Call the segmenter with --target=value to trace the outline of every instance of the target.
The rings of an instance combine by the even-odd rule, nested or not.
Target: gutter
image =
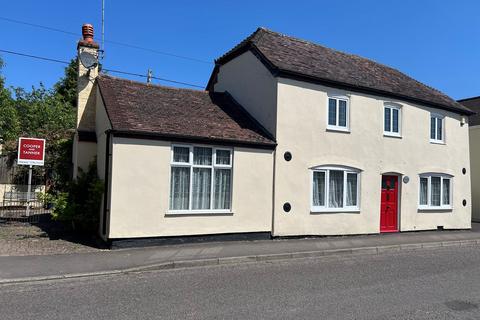
[[[135,131],[129,130],[114,129],[109,132],[116,137],[120,137],[140,139],[160,140],[178,142],[186,142],[210,144],[229,146],[246,147],[264,149],[274,150],[277,145],[275,142],[250,142],[235,140],[212,138],[194,136],[171,134],[152,132]]]

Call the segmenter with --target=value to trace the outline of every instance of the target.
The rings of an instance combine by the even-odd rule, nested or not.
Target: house
[[[470,151],[471,173],[472,195],[472,221],[480,222],[480,169],[479,165],[480,161],[480,147],[479,143],[480,139],[480,97],[475,97],[458,100],[458,102],[477,113],[469,117],[469,133]]]
[[[79,91],[78,126],[74,146],[74,166],[82,168],[96,156],[99,175],[105,179],[106,189],[102,212],[102,236],[110,241],[119,239],[221,234],[266,234],[276,236],[337,235],[440,229],[465,229],[471,227],[470,165],[468,139],[470,110],[442,93],[419,82],[394,69],[367,59],[329,49],[316,44],[260,28],[218,59],[205,91],[171,88],[100,75],[95,67],[89,71],[79,62]],[[99,47],[93,40],[93,29],[84,28],[84,39],[79,42],[77,50],[95,54]]]

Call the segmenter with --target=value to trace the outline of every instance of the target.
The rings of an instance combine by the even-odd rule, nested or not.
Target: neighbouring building
[[[472,221],[480,222],[480,97],[475,97],[458,100],[458,102],[477,113],[469,117],[469,130],[470,152],[471,173],[472,195]]]
[[[99,176],[105,180],[106,189],[101,216],[101,234],[107,240],[177,236],[248,233],[259,233],[281,236],[368,234],[374,233],[438,229],[465,229],[471,227],[471,202],[468,116],[472,114],[469,109],[440,92],[417,81],[394,69],[361,57],[332,50],[316,44],[260,28],[217,61],[205,91],[173,88],[121,79],[98,73],[96,66],[89,70],[79,62],[79,92],[78,125],[74,150],[74,167],[83,168],[96,157]],[[93,40],[93,29],[88,25],[77,49],[96,53],[98,46]]]

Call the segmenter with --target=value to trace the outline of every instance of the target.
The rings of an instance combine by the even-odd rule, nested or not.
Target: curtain
[[[179,162],[189,163],[189,155],[190,149],[187,147],[174,147],[173,150],[174,154],[173,155],[173,161],[178,163]]]
[[[336,100],[334,99],[329,99],[329,103],[328,120],[328,124],[331,125],[337,125],[336,120]]]
[[[428,198],[428,178],[420,178],[420,205],[428,205],[427,196]]]
[[[314,173],[313,171],[313,206],[325,206],[325,172],[319,172],[315,171]]]
[[[339,124],[337,125],[344,127],[346,127],[347,111],[347,102],[343,100],[339,100]]]
[[[391,131],[391,109],[386,107],[384,110],[384,131],[389,132]]]
[[[211,168],[193,168],[192,191],[192,210],[201,209],[210,209],[211,183]]]
[[[182,167],[171,167],[171,176],[170,199],[170,209],[175,210],[188,210],[189,204],[189,197],[190,175],[190,168]]]
[[[344,173],[343,171],[331,170],[329,173],[329,207],[336,208],[343,207],[343,205]]]
[[[216,164],[219,165],[230,165],[230,151],[226,150],[216,150]]]
[[[441,202],[441,178],[439,177],[431,177],[431,205],[434,206],[440,206]]]
[[[215,172],[214,197],[214,209],[230,209],[231,189],[231,169],[216,169]],[[217,160],[218,158],[218,152],[217,154]]]
[[[211,148],[199,147],[194,147],[194,152],[193,150],[194,156],[194,164],[197,165],[211,165],[212,163],[212,150]]]
[[[346,204],[348,206],[357,206],[357,174],[355,173],[347,173],[347,192],[346,197],[347,195]]]
[[[450,179],[443,179],[443,205],[449,205],[450,203]]]

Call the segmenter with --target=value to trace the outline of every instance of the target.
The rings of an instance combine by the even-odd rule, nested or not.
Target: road
[[[253,264],[234,265],[146,272],[134,274],[7,285],[0,286],[0,319],[27,319],[388,319],[480,319],[480,247],[457,247],[432,249],[375,255],[354,255]]]

